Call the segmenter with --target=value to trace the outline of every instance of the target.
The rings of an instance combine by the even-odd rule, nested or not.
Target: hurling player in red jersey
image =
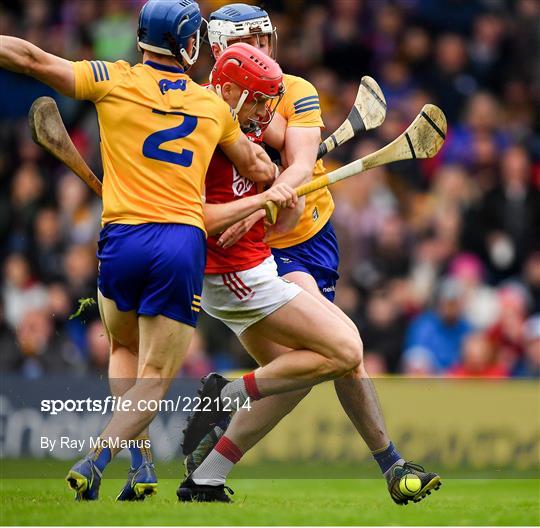
[[[210,397],[214,408],[192,413],[185,434],[183,448],[185,453],[190,453],[217,422],[228,414],[222,403],[232,402],[237,409],[248,400],[259,399],[273,394],[288,393],[297,398],[294,391],[305,390],[318,383],[341,376],[358,366],[362,356],[362,343],[355,328],[338,317],[320,301],[297,285],[278,276],[276,264],[264,240],[264,227],[261,220],[236,245],[226,249],[219,245],[217,236],[209,237],[207,259],[201,305],[208,314],[224,322],[262,367],[232,382],[214,373],[206,377],[200,397]],[[270,121],[282,89],[282,74],[278,64],[261,51],[245,43],[239,43],[228,47],[220,56],[212,72],[211,84],[231,107],[236,107],[240,123],[253,141],[261,141],[263,129]],[[180,500],[228,501],[224,488],[224,478],[242,452],[226,434],[202,464],[180,486],[177,493]],[[240,177],[231,163],[217,150],[207,172],[206,183],[206,206],[238,200],[237,205],[257,194],[257,183]],[[257,102],[271,98],[270,103],[257,109]],[[268,346],[271,342],[282,345],[277,354],[275,346]],[[211,225],[208,216],[205,220],[211,232],[216,232]]]

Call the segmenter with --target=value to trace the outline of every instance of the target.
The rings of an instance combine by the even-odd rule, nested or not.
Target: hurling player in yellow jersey
[[[272,231],[269,241],[280,275],[298,284],[320,301],[321,305],[314,304],[313,309],[322,312],[329,309],[328,323],[336,315],[346,322],[348,331],[354,332],[359,341],[358,332],[348,317],[333,303],[339,257],[336,236],[329,220],[334,208],[330,192],[326,188],[306,196],[303,213],[301,207],[279,213],[285,221],[281,229]],[[406,504],[408,500],[418,500],[440,484],[438,475],[425,472],[422,467],[405,461],[389,439],[374,387],[361,362],[359,367],[334,382],[341,405],[368,446],[386,479],[392,499],[399,504]],[[200,500],[220,500],[221,494],[212,493],[212,487],[223,487],[226,476],[245,451],[254,445],[310,391],[306,390],[275,395],[270,399],[263,399],[254,403],[252,412],[241,410],[236,413],[229,427],[226,421],[209,433],[186,459],[186,466],[190,475],[195,471],[199,482],[207,484],[203,486]],[[284,74],[285,93],[276,110],[285,122],[283,127],[276,118],[265,134],[265,142],[280,151],[285,169],[277,181],[283,181],[294,187],[324,173],[322,161],[316,159],[323,124],[317,91],[313,85],[300,77]],[[215,59],[229,45],[239,42],[246,42],[261,49],[268,55],[274,55],[276,47],[275,30],[266,11],[258,7],[239,3],[224,6],[210,15],[208,25],[208,37]],[[283,348],[262,336],[241,340],[256,359],[263,364],[285,352]],[[252,216],[227,230],[221,238],[224,247],[234,243],[252,224],[263,216],[263,212],[256,212]],[[414,497],[402,494],[399,484],[402,477],[412,473],[419,477],[422,485]],[[229,451],[212,449],[220,436],[228,443]],[[291,216],[302,214],[294,227],[286,232]]]
[[[116,453],[143,432],[156,413],[145,410],[137,404],[143,400],[160,400],[178,371],[193,333],[199,311],[206,252],[202,194],[206,171],[217,144],[241,174],[255,181],[274,181],[275,168],[264,151],[241,133],[236,117],[224,101],[191,80],[185,71],[197,60],[201,17],[198,4],[190,0],[148,0],[139,15],[138,43],[143,55],[143,63],[132,67],[126,62],[83,61],[73,62],[54,56],[23,40],[8,36],[0,35],[0,67],[33,76],[66,96],[92,101],[96,106],[100,128],[103,169],[103,222],[98,251],[99,262],[98,295],[101,314],[111,343],[110,375],[112,392],[134,403],[132,410],[116,411],[100,437],[97,447],[71,468],[67,479],[80,501],[98,499],[102,471]],[[151,460],[138,448],[139,467],[133,461],[129,480],[120,498],[137,499],[155,492],[157,482]],[[119,377],[127,380],[123,387],[114,386]]]

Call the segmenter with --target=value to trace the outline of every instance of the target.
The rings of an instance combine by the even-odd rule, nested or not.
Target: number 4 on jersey
[[[193,151],[187,149],[183,149],[179,152],[164,149],[160,146],[166,142],[184,138],[191,134],[196,129],[198,118],[179,112],[165,112],[154,109],[151,112],[163,115],[176,115],[183,116],[183,121],[180,125],[153,133],[144,142],[142,152],[145,157],[179,165],[185,167],[190,167],[193,160]]]

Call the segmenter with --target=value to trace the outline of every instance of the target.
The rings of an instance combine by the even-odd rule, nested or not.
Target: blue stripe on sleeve
[[[110,80],[109,74],[108,71],[106,64],[102,61],[100,61],[100,63],[104,69],[105,75],[106,80]]]
[[[318,95],[311,95],[313,96],[308,96],[300,99],[293,103],[293,104],[295,107],[301,103],[303,103],[314,99],[318,99],[319,98]]]
[[[105,80],[104,79],[103,71],[101,65],[99,61],[96,61],[96,64],[99,72],[100,80],[101,81]]]
[[[93,72],[95,80],[95,82],[98,82],[98,77],[96,67],[94,63],[95,62],[90,62]]]
[[[310,106],[302,109],[294,112],[297,114],[298,114],[306,112],[313,110],[320,110],[320,106],[316,105],[317,106]]]
[[[317,99],[315,100],[313,100],[305,102],[301,104],[297,105],[294,106],[295,111],[297,111],[301,109],[306,107],[315,105],[319,105],[319,100]]]

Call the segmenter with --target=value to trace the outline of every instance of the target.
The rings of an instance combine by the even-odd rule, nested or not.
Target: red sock
[[[253,400],[258,400],[262,397],[258,389],[254,371],[253,371],[243,376],[243,379],[247,394]]]
[[[235,464],[240,460],[243,455],[242,450],[233,442],[228,438],[226,436],[222,436],[215,446],[214,449],[230,461]]]

